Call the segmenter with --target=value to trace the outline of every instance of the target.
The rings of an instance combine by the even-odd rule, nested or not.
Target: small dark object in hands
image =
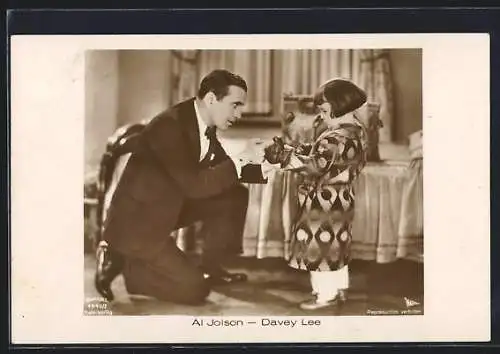
[[[267,161],[272,164],[280,164],[282,168],[286,166],[289,162],[291,157],[292,152],[293,151],[285,148],[285,143],[281,137],[273,137],[273,143],[265,148],[265,154],[264,156]]]

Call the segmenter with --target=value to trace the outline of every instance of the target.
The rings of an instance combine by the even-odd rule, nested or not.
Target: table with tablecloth
[[[352,259],[375,261],[379,263],[388,263],[400,259],[405,259],[423,262],[423,166],[422,159],[405,162],[392,162],[368,163],[355,183],[355,213],[353,229]],[[268,183],[263,185],[248,185],[250,199],[244,233],[244,256],[253,256],[259,258],[275,257],[287,258],[291,234],[292,219],[296,212],[297,204],[297,178],[292,172],[278,170],[269,176]]]

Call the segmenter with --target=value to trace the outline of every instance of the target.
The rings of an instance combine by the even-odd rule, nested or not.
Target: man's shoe
[[[204,273],[205,279],[214,285],[225,285],[244,282],[248,280],[247,274],[241,273],[231,273],[224,271],[213,273]]]
[[[109,249],[107,242],[101,241],[98,246],[96,252],[96,256],[97,260],[95,277],[94,280],[94,284],[96,289],[100,295],[109,301],[114,301],[114,295],[111,289],[111,282],[121,273],[123,261],[118,255],[112,253]]]

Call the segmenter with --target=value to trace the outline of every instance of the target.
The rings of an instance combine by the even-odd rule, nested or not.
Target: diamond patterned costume
[[[326,122],[318,117],[314,124],[314,143],[297,146],[290,151],[284,168],[299,173],[298,212],[293,222],[289,261],[290,267],[308,271],[334,271],[342,268],[350,262],[351,233],[354,214],[354,190],[352,184],[364,166],[366,159],[366,131],[362,123],[353,114]]]

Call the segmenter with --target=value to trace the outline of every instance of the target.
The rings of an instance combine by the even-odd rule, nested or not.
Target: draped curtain
[[[380,142],[390,142],[393,140],[394,108],[394,104],[392,76],[390,57],[390,50],[382,49],[376,50],[356,50],[359,54],[357,74],[355,81],[367,92],[368,100],[380,104],[379,118],[383,121],[383,126],[380,130]]]
[[[282,90],[284,94],[305,95],[312,95],[321,84],[334,77],[342,77],[352,79],[353,75],[353,67],[356,60],[353,56],[353,51],[349,50],[286,50],[282,52]]]
[[[394,105],[389,50],[380,50],[358,49],[354,50],[344,49],[326,49],[324,50],[287,50],[281,51],[282,90],[283,94],[306,95],[312,95],[321,84],[332,78],[343,78],[351,80],[366,91],[369,101],[379,103],[381,107],[380,112],[380,118],[384,125],[380,132],[380,142],[392,142],[393,109]]]
[[[172,52],[171,62],[170,93],[171,94],[170,101],[172,105],[194,96],[196,94],[196,90],[198,86],[198,79],[197,75],[200,56],[200,52],[193,50],[177,50]]]
[[[226,69],[241,76],[246,80],[248,87],[247,103],[244,108],[244,113],[251,114],[269,114],[272,109],[272,80],[271,76],[272,54],[272,50],[205,50],[200,52],[199,67],[197,81],[201,82],[202,78],[214,69]]]
[[[278,114],[279,107],[273,107],[273,95],[279,94],[312,95],[321,84],[334,77],[350,79],[367,92],[369,101],[380,103],[380,118],[383,124],[380,134],[380,142],[392,142],[394,111],[392,76],[390,60],[390,49],[324,49],[319,50],[189,50],[173,51],[171,102],[175,103],[195,95],[199,84],[203,77],[214,69],[226,69],[242,76],[248,83],[248,101],[243,113],[255,115]]]

